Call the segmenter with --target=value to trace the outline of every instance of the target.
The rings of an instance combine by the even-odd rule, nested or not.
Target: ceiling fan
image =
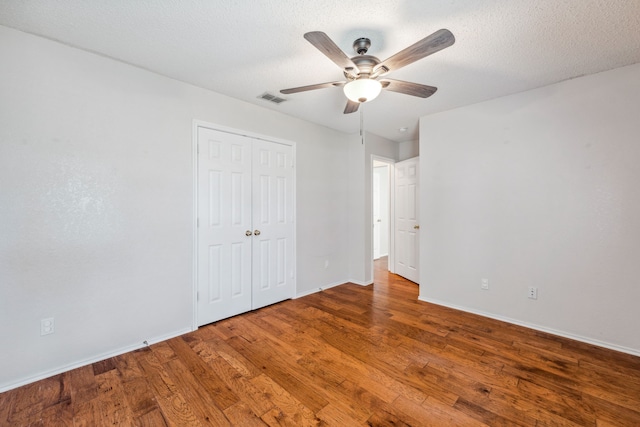
[[[372,42],[367,38],[360,38],[354,41],[353,47],[357,55],[350,58],[323,32],[317,31],[305,33],[303,37],[319,50],[343,70],[346,81],[339,81],[323,83],[281,90],[282,94],[290,94],[324,88],[333,87],[343,87],[344,92],[348,99],[344,114],[356,112],[360,104],[375,99],[382,89],[423,98],[427,98],[437,91],[436,87],[381,77],[392,71],[397,70],[454,44],[455,38],[449,30],[441,29],[408,47],[383,61],[373,56],[366,54]]]

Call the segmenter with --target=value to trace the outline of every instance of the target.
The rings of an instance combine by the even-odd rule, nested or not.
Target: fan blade
[[[281,90],[280,92],[284,94],[290,94],[307,91],[325,88],[332,87],[339,87],[344,86],[346,82],[340,81],[335,82],[330,82],[305,86]]]
[[[390,57],[378,65],[374,71],[377,71],[383,68],[385,73],[389,71],[398,69],[439,51],[454,44],[455,38],[449,30],[445,29],[441,29]]]
[[[357,67],[349,57],[324,33],[319,31],[304,33],[304,38],[312,44],[338,66],[346,71],[354,70],[349,74],[357,75],[359,71]]]
[[[424,98],[426,98],[432,95],[437,91],[436,87],[409,82],[397,80],[388,79],[379,80],[382,85],[383,89],[413,96]]]
[[[360,103],[349,100],[348,99],[344,112],[344,114],[349,114],[357,111],[359,107]]]

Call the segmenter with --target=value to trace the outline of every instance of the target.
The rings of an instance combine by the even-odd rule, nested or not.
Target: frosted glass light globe
[[[361,103],[368,102],[376,98],[380,93],[382,88],[381,84],[377,80],[367,79],[357,79],[346,84],[343,89],[347,98],[352,101]]]

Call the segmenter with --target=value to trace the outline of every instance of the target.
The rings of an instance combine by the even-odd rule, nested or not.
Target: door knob
[[[378,221],[380,224],[381,220],[382,219],[377,219],[377,223]]]
[[[258,230],[255,230],[254,233],[254,235],[258,236],[259,235],[262,233]]]
[[[414,225],[414,227],[412,228],[416,229],[416,230],[420,228],[420,226],[418,225]]]
[[[245,233],[246,236],[251,236],[253,233],[249,230],[248,229]]]

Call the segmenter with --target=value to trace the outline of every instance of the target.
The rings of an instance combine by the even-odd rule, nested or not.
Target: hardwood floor
[[[348,284],[208,325],[195,332],[0,394],[0,426],[100,426],[104,425],[175,426],[225,425],[348,426],[478,426],[640,426],[640,358],[627,355],[485,318],[417,301],[418,285],[381,270],[378,261],[375,285],[366,287]]]

